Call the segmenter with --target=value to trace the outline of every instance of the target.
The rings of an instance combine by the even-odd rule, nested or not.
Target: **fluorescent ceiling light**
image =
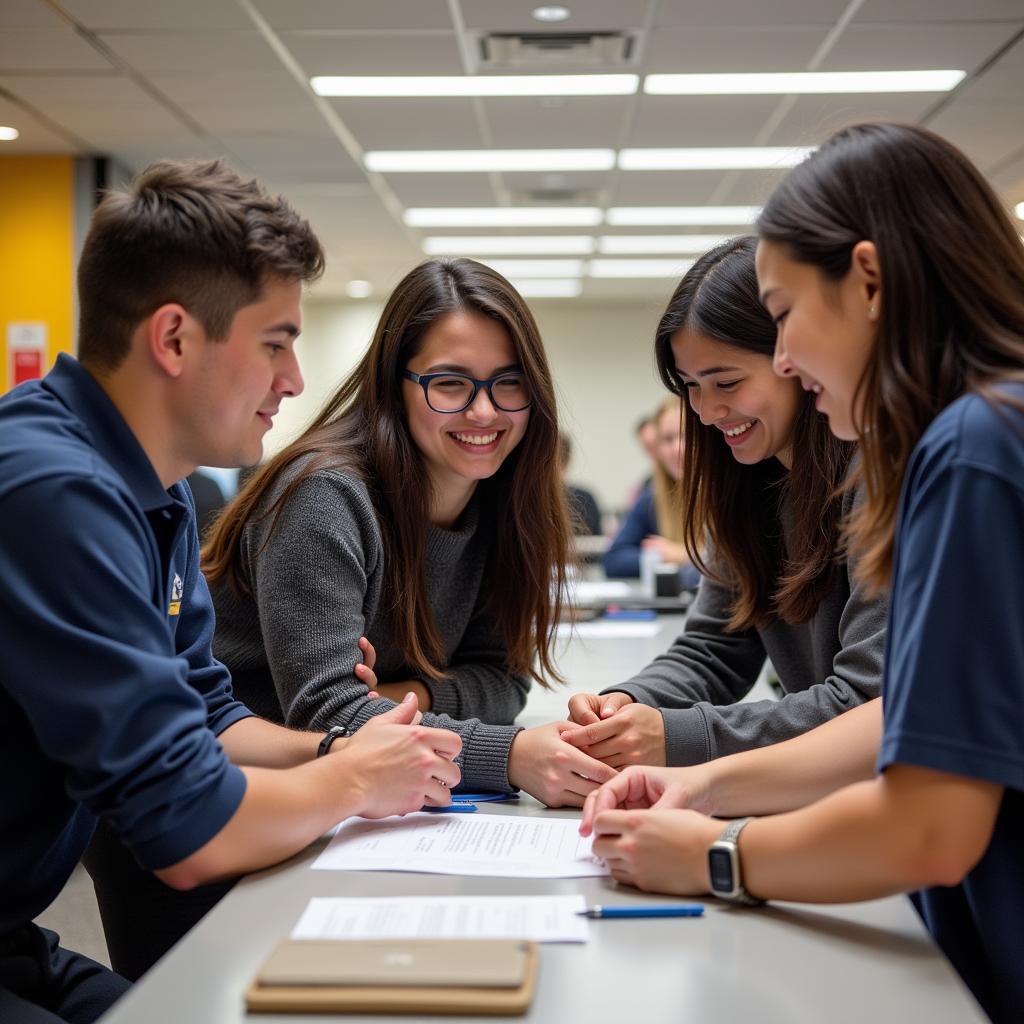
[[[628,207],[610,208],[606,215],[606,222],[611,226],[722,225],[752,225],[761,211],[759,206],[737,206],[699,207]]]
[[[545,254],[588,255],[594,252],[595,240],[589,235],[570,235],[564,236],[453,236],[427,237],[423,242],[424,252],[431,255],[522,255]]]
[[[543,22],[558,22],[566,20],[571,16],[571,11],[568,7],[561,5],[542,5],[533,9],[532,16],[535,20]]]
[[[372,286],[369,281],[358,279],[353,279],[348,282],[345,287],[346,294],[352,298],[367,298],[372,292]]]
[[[536,278],[566,278],[582,276],[583,271],[583,261],[570,259],[487,259],[481,261],[507,278],[518,280]]]
[[[1019,219],[1024,220],[1024,202],[1022,202],[1015,205],[1015,214]]]
[[[618,167],[623,170],[649,170],[746,169],[791,167],[802,161],[814,149],[809,147],[749,147],[661,149],[624,149],[619,152]]]
[[[582,289],[582,282],[577,278],[534,279],[510,280],[512,284],[523,297],[551,297],[568,298],[580,296]]]
[[[435,208],[410,208],[404,211],[403,220],[410,227],[464,227],[479,228],[502,227],[587,227],[601,224],[602,214],[601,209],[590,207],[513,207],[449,208],[439,207]]]
[[[658,235],[636,236],[617,235],[603,236],[598,239],[598,252],[604,254],[679,253],[684,254],[700,254],[725,241],[732,236],[726,235],[692,235]]]
[[[364,160],[368,169],[385,173],[408,172],[519,172],[542,171],[604,171],[614,167],[615,153],[610,149],[566,149],[516,150],[499,150],[370,151],[365,154]]]
[[[656,74],[645,77],[644,92],[653,95],[701,95],[808,94],[935,92],[950,91],[964,79],[966,72],[962,70],[907,70],[899,71],[759,73],[717,74]]]
[[[581,74],[577,75],[411,76],[315,76],[309,81],[317,95],[333,97],[465,97],[627,95],[637,93],[639,76],[635,74]]]
[[[686,259],[593,259],[588,262],[588,275],[595,278],[681,278],[693,265],[694,261]]]
[[[4,126],[0,126],[0,141],[13,141],[17,139],[20,133],[16,128]]]

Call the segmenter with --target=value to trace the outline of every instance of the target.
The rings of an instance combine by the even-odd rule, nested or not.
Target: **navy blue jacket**
[[[38,915],[58,895],[89,841],[97,815],[107,819],[144,868],[154,870],[181,861],[211,839],[233,815],[245,792],[245,775],[229,762],[215,735],[251,713],[232,697],[230,675],[209,650],[215,617],[199,564],[192,496],[183,482],[164,489],[137,439],[96,381],[73,359],[63,354],[45,379],[19,386],[0,400],[0,837],[0,936]]]

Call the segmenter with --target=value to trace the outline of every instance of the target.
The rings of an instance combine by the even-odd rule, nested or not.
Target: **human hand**
[[[604,695],[584,693],[574,695],[570,698],[568,708],[570,721],[580,725],[588,725],[597,722],[614,714],[621,708],[633,702],[633,698],[628,693],[616,692]]]
[[[355,672],[356,678],[367,686],[368,696],[372,699],[381,696],[377,691],[377,678],[374,669],[376,658],[375,649],[366,636],[359,637],[358,645],[363,657],[363,662],[355,666]]]
[[[721,822],[691,810],[616,810],[602,812],[595,821],[592,852],[603,859],[616,880],[647,891],[678,895],[699,895],[710,892],[707,862],[708,848],[719,836],[723,827]]]
[[[711,797],[712,770],[707,764],[680,768],[636,766],[625,769],[609,782],[589,794],[584,804],[580,830],[581,835],[586,836],[592,834],[595,818],[604,812],[616,809],[642,809],[647,808],[668,809],[691,808],[706,814],[713,813]]]
[[[572,806],[581,807],[588,793],[615,776],[615,770],[589,756],[561,739],[560,730],[565,723],[554,722],[519,732],[513,741],[509,756],[508,777],[511,784],[524,790],[550,807]]]
[[[344,749],[329,760],[345,765],[340,780],[352,790],[356,809],[353,813],[372,818],[409,813],[426,804],[445,806],[450,803],[450,789],[458,784],[462,773],[452,760],[461,751],[462,741],[459,735],[451,731],[424,727],[416,724],[418,713],[415,697],[409,694],[404,701],[389,711],[370,720],[354,735]]]
[[[633,703],[622,707],[601,721],[562,731],[562,739],[615,769],[637,764],[665,766],[666,758],[664,721],[659,710],[640,703]]]

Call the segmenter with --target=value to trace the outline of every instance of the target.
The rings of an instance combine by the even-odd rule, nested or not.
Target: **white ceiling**
[[[538,0],[87,0],[0,0],[0,124],[17,126],[22,136],[0,152],[108,155],[134,172],[156,158],[222,155],[290,197],[311,220],[328,247],[330,270],[318,294],[338,297],[349,278],[367,278],[383,292],[422,256],[420,238],[445,232],[405,228],[399,216],[405,206],[484,206],[527,203],[530,190],[571,190],[580,206],[759,204],[779,172],[623,172],[544,174],[368,174],[360,157],[368,149],[723,146],[812,144],[843,123],[874,117],[924,122],[965,148],[1012,204],[1024,200],[1024,0],[611,0],[565,0],[574,14],[568,22],[546,27],[529,17]],[[547,72],[622,70],[635,72],[788,71],[949,68],[966,69],[968,79],[952,94],[778,97],[612,97],[456,99],[318,99],[305,83],[314,74],[394,75],[475,73],[480,32],[631,30],[639,42],[630,67],[549,66]],[[585,282],[584,295],[596,300],[665,294],[667,281]],[[637,234],[637,229],[600,227],[593,232]]]

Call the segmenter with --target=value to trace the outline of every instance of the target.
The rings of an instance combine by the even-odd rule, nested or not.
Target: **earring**
[[[877,315],[877,307],[875,304],[871,304],[868,310],[869,318],[874,319]]]

